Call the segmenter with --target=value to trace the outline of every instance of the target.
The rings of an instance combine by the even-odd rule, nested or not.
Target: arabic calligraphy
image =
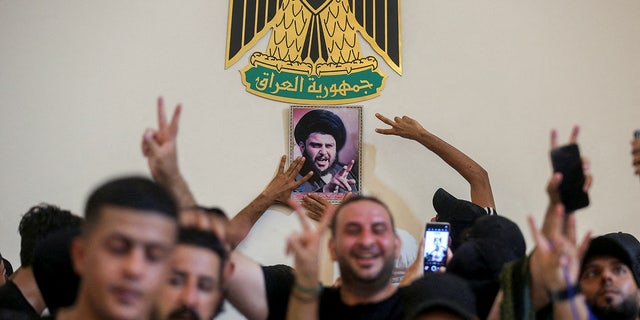
[[[242,70],[248,91],[267,97],[277,98],[276,100],[286,99],[293,102],[300,102],[324,100],[339,103],[351,100],[361,100],[377,96],[382,88],[384,76],[370,69],[360,71],[349,74],[318,76],[298,73],[284,72],[258,65]]]

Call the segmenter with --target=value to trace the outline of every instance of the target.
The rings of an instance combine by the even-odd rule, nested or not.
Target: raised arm
[[[167,122],[164,106],[163,98],[159,97],[157,102],[158,118],[158,126],[157,130],[147,129],[143,135],[142,148],[143,154],[147,159],[149,168],[154,180],[168,190],[174,197],[180,209],[192,208],[196,205],[196,201],[179,169],[177,155],[177,137],[179,120],[182,106],[179,103],[175,109],[170,123]]]
[[[564,207],[558,204],[548,222],[549,235],[545,236],[542,232],[537,230],[532,217],[529,218],[529,225],[535,240],[536,247],[531,257],[531,264],[539,269],[539,279],[532,278],[532,283],[540,284],[547,295],[546,301],[551,301],[553,310],[553,319],[590,319],[589,311],[584,296],[579,289],[579,274],[581,262],[589,243],[590,233],[587,233],[580,244],[576,243],[575,215],[565,216]]]
[[[289,167],[285,170],[286,156],[282,156],[278,168],[277,173],[261,193],[250,203],[231,219],[228,229],[228,240],[233,249],[247,236],[253,226],[266,210],[273,204],[286,204],[287,200],[291,197],[291,192],[304,183],[314,174],[310,171],[306,176],[296,181],[295,178],[305,161],[304,157],[299,157],[293,161]]]
[[[287,320],[314,320],[318,319],[319,313],[319,297],[322,291],[322,287],[319,280],[319,270],[320,266],[319,257],[319,251],[323,234],[327,230],[334,211],[329,208],[324,214],[319,224],[315,230],[312,228],[305,215],[304,210],[297,202],[291,200],[290,205],[294,210],[300,220],[302,227],[302,231],[289,236],[287,240],[287,253],[294,255],[295,281],[290,295],[287,313]]]
[[[428,131],[417,121],[407,116],[400,117],[396,117],[392,120],[376,112],[376,117],[392,128],[385,129],[377,128],[376,132],[386,135],[395,135],[418,142],[437,155],[455,170],[470,184],[471,200],[474,203],[482,207],[490,207],[495,208],[495,204],[488,174],[486,170],[476,162],[458,149]]]

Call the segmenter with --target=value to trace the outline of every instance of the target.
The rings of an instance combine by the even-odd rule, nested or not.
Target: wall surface
[[[437,157],[417,143],[374,133],[374,128],[382,126],[373,114],[410,116],[481,163],[490,174],[498,211],[518,223],[531,244],[526,215],[534,215],[540,223],[547,201],[544,189],[551,170],[548,155],[550,129],[558,128],[561,142],[567,140],[573,124],[582,126],[579,140],[583,154],[590,159],[595,182],[591,191],[592,206],[578,213],[579,231],[593,230],[595,234],[623,230],[640,236],[640,224],[636,223],[640,207],[638,177],[632,174],[629,140],[640,124],[640,1],[510,1],[504,0],[402,1],[402,76],[381,62],[380,67],[387,75],[386,86],[380,97],[357,104],[363,106],[363,186],[365,194],[376,195],[389,204],[400,226],[419,238],[424,222],[435,214],[430,199],[439,186],[460,197],[469,199],[468,184]],[[280,156],[288,152],[288,104],[264,99],[245,92],[238,71],[247,64],[249,53],[266,50],[267,35],[239,62],[224,70],[228,1],[82,1],[78,0],[34,1],[0,0],[0,228],[0,249],[17,267],[19,246],[17,227],[20,217],[30,206],[45,201],[82,213],[84,200],[94,186],[113,175],[148,172],[139,148],[143,129],[155,126],[155,99],[161,94],[170,106],[181,102],[184,107],[179,139],[180,165],[200,203],[219,205],[231,214],[237,212],[260,192],[275,172]],[[266,212],[240,249],[263,264],[290,263],[284,255],[284,238],[300,225],[287,209],[275,207]],[[362,41],[365,54],[375,53]],[[230,311],[225,318],[239,318]]]

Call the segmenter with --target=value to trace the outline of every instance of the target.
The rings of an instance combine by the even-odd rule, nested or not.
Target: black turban
[[[346,129],[341,119],[335,113],[322,109],[315,109],[303,115],[296,125],[294,132],[296,143],[305,142],[308,137],[311,133],[331,134],[336,141],[337,150],[341,150],[345,143],[346,137]]]

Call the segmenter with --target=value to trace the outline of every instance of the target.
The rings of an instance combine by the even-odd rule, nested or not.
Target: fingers
[[[163,98],[161,95],[157,100],[157,105],[158,127],[159,131],[163,131],[165,130],[167,121],[166,120],[166,116],[164,108],[164,103]]]
[[[282,155],[280,160],[277,171],[277,174],[281,174],[284,173],[284,170],[286,162],[286,155]],[[294,159],[294,162],[290,167],[294,165],[295,161]]]
[[[550,143],[551,149],[556,148],[557,146],[557,132],[554,128],[553,130],[552,128],[550,138]]]
[[[545,241],[543,236],[538,230],[535,223],[533,216],[528,216],[528,223],[531,234],[533,235],[535,244],[537,247],[544,246],[546,247],[546,241]]]
[[[387,118],[379,113],[376,113],[375,116],[384,123],[388,125],[393,126],[394,124],[395,123],[391,120]]]
[[[156,133],[153,129],[148,129],[144,132],[143,137],[142,148],[144,156],[147,157],[157,154],[159,147],[158,143],[155,141],[154,137]]]
[[[169,128],[169,133],[172,137],[176,137],[178,132],[178,128],[180,115],[181,114],[182,106],[181,104],[178,104],[174,110],[174,112],[168,130]]]
[[[327,230],[333,218],[334,212],[335,214],[335,209],[333,205],[327,205],[324,210],[322,219],[321,219],[317,229],[318,234],[322,234],[326,230]]]
[[[309,230],[311,227],[305,216],[303,212],[304,210],[298,202],[291,199],[290,198],[287,202],[288,204],[294,211],[298,217],[301,224],[305,232]]]
[[[569,241],[574,244],[576,243],[576,221],[575,216],[574,214],[570,214],[566,217],[565,222],[565,228],[564,232]]]
[[[583,238],[583,239],[578,249],[578,258],[581,262],[589,246],[591,238],[591,231],[588,231]]]
[[[573,144],[577,143],[577,140],[580,129],[579,126],[575,125],[572,130],[572,131],[569,142],[571,144]]]
[[[292,189],[296,189],[307,181],[313,176],[313,172],[311,171],[306,174],[306,175],[299,179],[295,181],[295,182]]]

